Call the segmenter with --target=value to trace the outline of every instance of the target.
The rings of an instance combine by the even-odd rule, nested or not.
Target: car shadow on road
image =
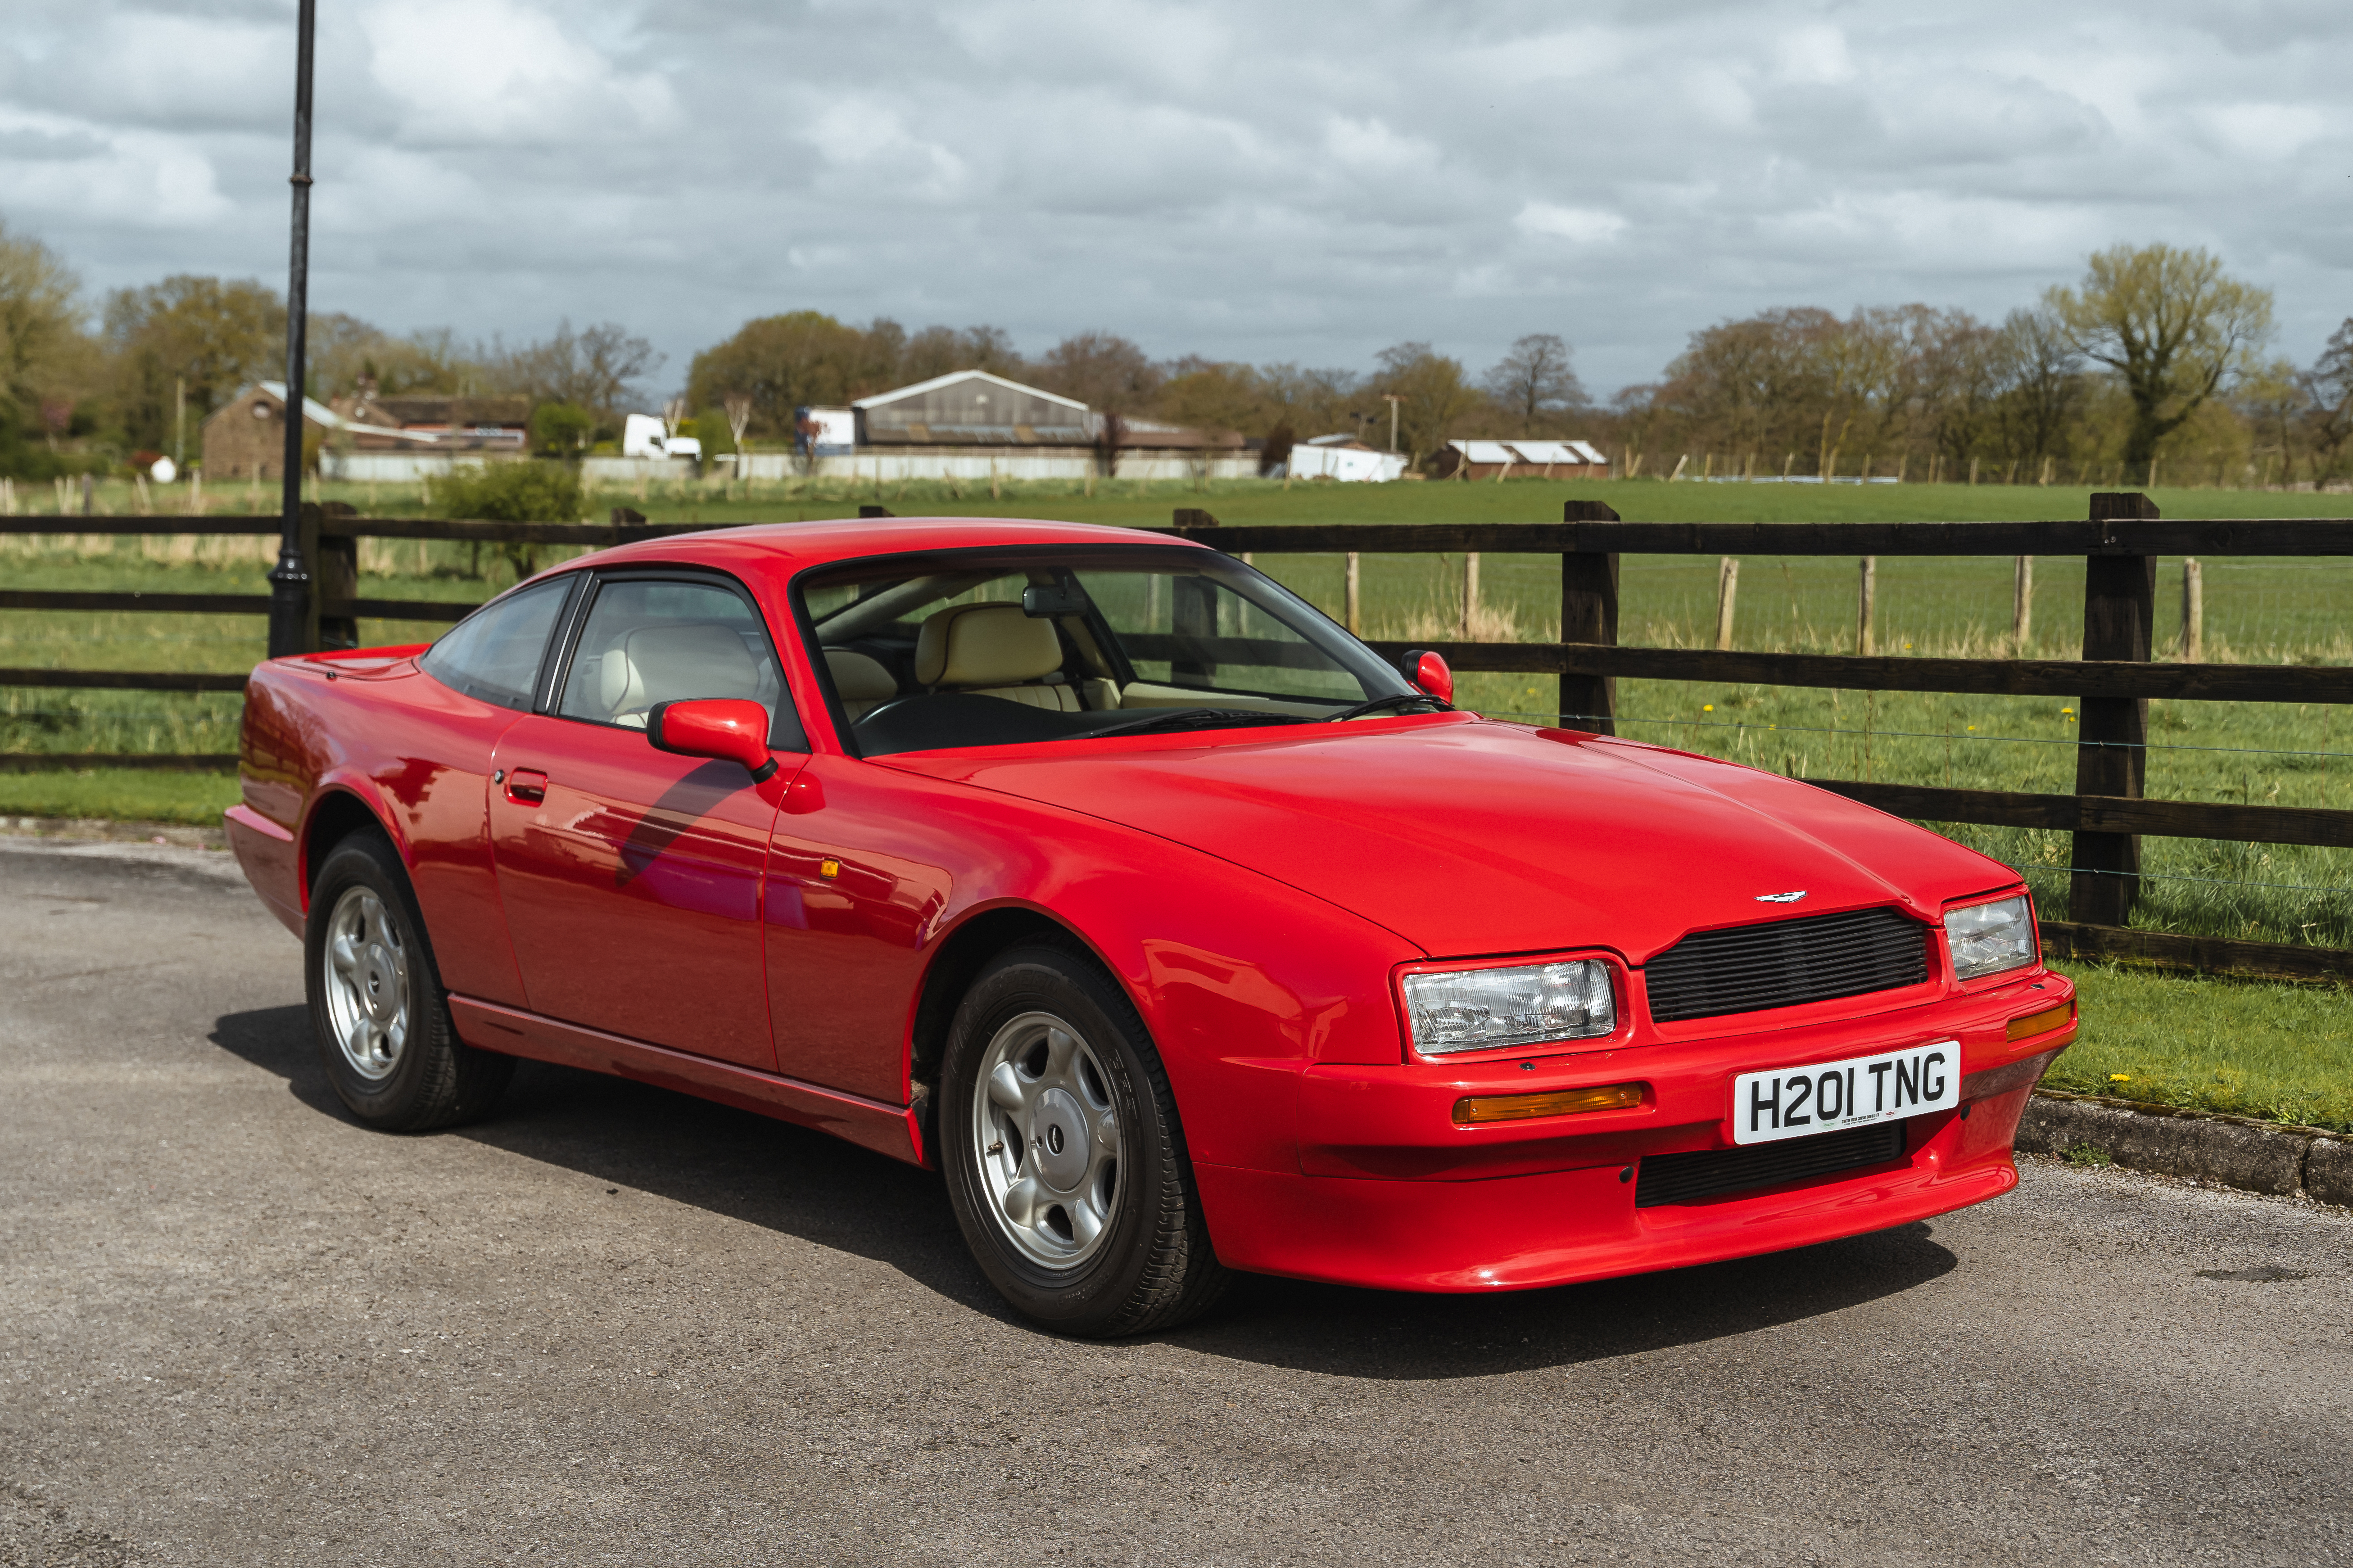
[[[1912,1289],[1951,1270],[1958,1262],[1923,1222],[1795,1251],[1579,1285],[1476,1296],[1407,1294],[1256,1277],[1240,1278],[1220,1308],[1200,1323],[1164,1337],[1198,1353],[1332,1375],[1408,1381],[1503,1374],[1633,1356],[1727,1339],[1798,1321],[1831,1315]]]
[[[592,1072],[525,1060],[491,1116],[438,1135],[460,1137],[623,1188],[647,1193],[885,1264],[945,1298],[1009,1321],[1014,1318],[971,1261],[936,1175],[818,1132],[674,1091]],[[316,1058],[306,1008],[287,1006],[221,1016],[210,1038],[216,1046],[281,1077],[301,1104],[343,1121],[351,1121]]]
[[[1485,1296],[1409,1295],[1250,1276],[1240,1277],[1223,1303],[1198,1323],[1153,1338],[1198,1354],[1339,1376],[1409,1380],[1493,1375],[1619,1358],[1717,1341],[1894,1297],[1950,1271],[1957,1262],[1922,1223],[1793,1252],[1583,1285]],[[942,1297],[1001,1321],[1019,1322],[972,1263],[936,1175],[814,1131],[672,1091],[585,1071],[524,1060],[494,1114],[448,1134],[884,1264]],[[290,1005],[221,1016],[211,1037],[216,1046],[283,1078],[301,1104],[348,1121],[316,1058],[306,1009]]]

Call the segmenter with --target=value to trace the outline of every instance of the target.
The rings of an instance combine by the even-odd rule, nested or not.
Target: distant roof
[[[1354,434],[1332,434],[1309,438],[1304,444],[1309,446],[1340,447],[1366,450],[1378,450]]]
[[[332,428],[343,428],[347,424],[343,417],[305,395],[303,401],[303,411],[306,421]],[[259,389],[283,406],[287,400],[287,384],[282,381],[263,381],[257,384]]]
[[[1082,415],[1088,412],[1088,405],[1082,402],[1056,395],[983,371],[976,369],[951,373],[919,383],[855,400],[849,405],[860,410],[868,410],[976,379],[1064,406]]]
[[[1505,440],[1451,440],[1447,445],[1461,453],[1465,462],[1486,465],[1608,465],[1606,456],[1583,440],[1564,441],[1525,439]]]
[[[363,405],[401,425],[442,425],[470,427],[499,426],[524,426],[531,416],[531,399],[518,395],[474,396],[403,395],[392,396],[372,395],[363,400]]]

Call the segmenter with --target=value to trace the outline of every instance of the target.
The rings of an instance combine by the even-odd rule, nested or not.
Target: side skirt
[[[453,994],[448,1001],[459,1037],[478,1048],[613,1075],[716,1101],[828,1132],[860,1146],[918,1165],[929,1165],[913,1108],[891,1105],[791,1079],[673,1050]]]

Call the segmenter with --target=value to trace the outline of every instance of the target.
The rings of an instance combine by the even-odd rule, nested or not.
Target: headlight
[[[1598,961],[1579,960],[1537,965],[1408,974],[1403,981],[1412,1042],[1417,1050],[1429,1056],[1608,1035],[1615,1026],[1614,994],[1607,965]]]
[[[1971,905],[1947,911],[1944,921],[1955,975],[1964,981],[2031,964],[2035,956],[2035,933],[2030,900],[2023,894],[1991,902]]]

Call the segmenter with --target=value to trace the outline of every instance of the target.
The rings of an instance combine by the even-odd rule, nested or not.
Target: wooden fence
[[[1822,778],[1806,781],[1908,818],[2070,831],[2070,921],[2042,922],[2046,947],[2061,955],[2126,958],[2207,970],[2353,981],[2353,952],[2126,929],[2139,879],[2141,835],[2353,848],[2353,811],[2144,799],[2148,699],[2353,704],[2353,668],[2153,662],[2156,556],[2353,556],[2353,520],[2163,520],[2143,494],[2094,494],[2087,520],[2031,522],[1786,523],[1627,523],[1600,502],[1570,501],[1559,524],[1225,526],[1202,510],[1178,509],[1167,531],[1232,553],[1556,554],[1560,561],[1562,639],[1556,643],[1426,642],[1460,671],[1557,675],[1561,712],[1582,727],[1614,733],[1618,678],[2073,699],[2078,706],[2077,788],[2063,795]],[[1628,647],[1618,645],[1620,558],[1626,554],[1705,556],[2079,556],[2087,561],[2082,660],[1978,659]],[[708,531],[712,525],[652,524],[621,508],[608,524],[515,524],[357,518],[343,510],[307,508],[304,538],[315,585],[312,647],[351,646],[359,617],[453,622],[473,607],[464,603],[365,598],[358,593],[358,538],[594,546]],[[268,595],[0,592],[0,609],[268,614]],[[0,518],[0,533],[276,534],[275,517]],[[180,691],[238,691],[242,675],[0,668],[0,685]],[[90,765],[221,765],[234,758],[91,758]],[[1392,656],[1408,645],[1375,642]]]

